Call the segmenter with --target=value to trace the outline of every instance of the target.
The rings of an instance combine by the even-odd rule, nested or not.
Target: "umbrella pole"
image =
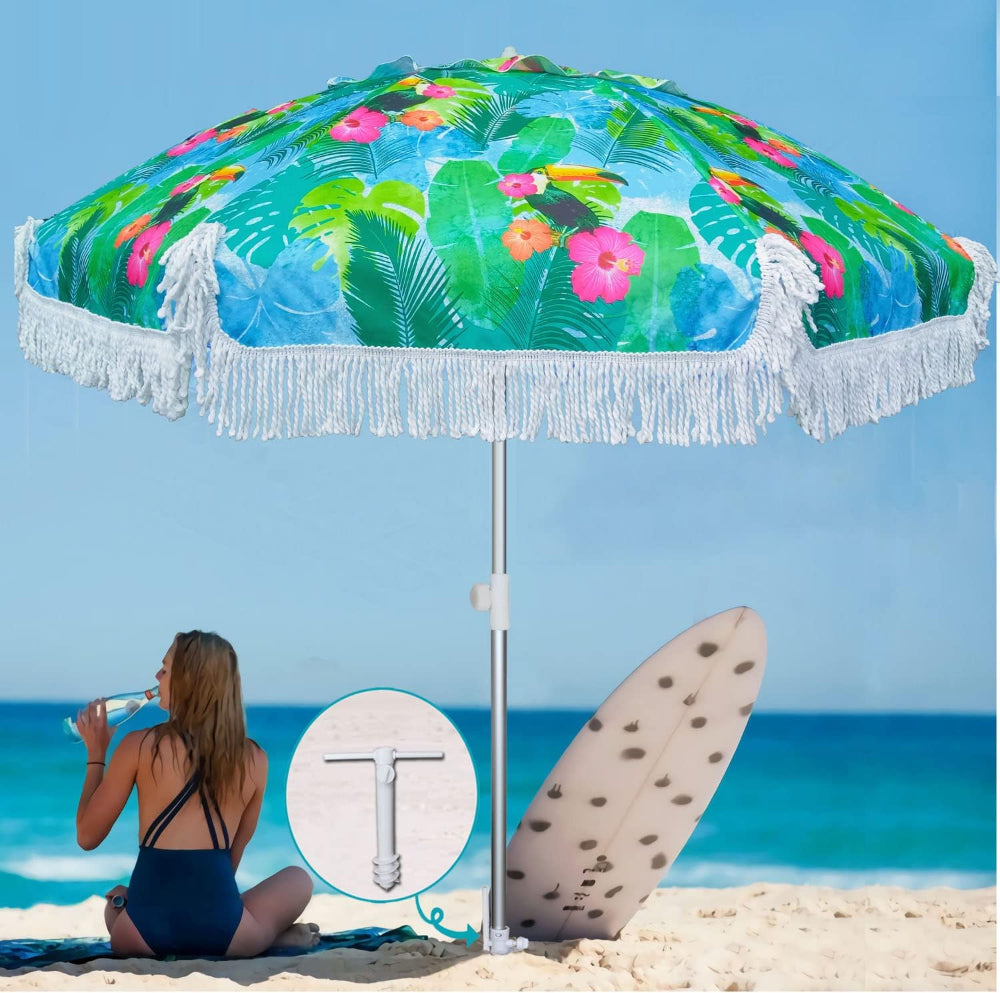
[[[507,629],[496,630],[491,623],[491,799],[492,807],[491,830],[491,926],[495,931],[506,927],[506,861],[507,739]],[[506,575],[506,440],[492,442],[492,576]]]
[[[506,884],[507,714],[507,632],[509,628],[509,578],[506,571],[506,441],[492,442],[492,570],[489,584],[478,583],[472,588],[470,599],[476,610],[489,610],[491,633],[491,885],[488,895],[484,888],[483,927],[483,949],[497,955],[527,948],[526,938],[511,938],[506,921]]]

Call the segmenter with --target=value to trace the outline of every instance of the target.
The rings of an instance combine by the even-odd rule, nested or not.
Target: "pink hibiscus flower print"
[[[143,230],[152,218],[151,213],[146,213],[123,227],[119,232],[114,243],[114,247],[117,248],[126,241],[134,237]]]
[[[640,274],[645,254],[629,235],[609,227],[600,226],[591,231],[579,231],[566,241],[570,259],[578,264],[572,272],[571,283],[573,291],[582,301],[595,302],[599,296],[609,303],[623,299],[628,292],[630,278]]]
[[[454,96],[456,91],[452,87],[445,85],[431,84],[427,84],[417,90],[422,95],[434,99],[446,99]]]
[[[353,111],[330,129],[330,136],[336,140],[343,141],[354,141],[360,143],[371,143],[379,137],[383,126],[388,123],[388,117],[380,112],[371,110],[363,106]]]
[[[526,195],[538,193],[538,189],[533,176],[529,174],[507,174],[497,185],[501,192],[510,197],[522,197]]]
[[[294,99],[275,106],[265,112],[269,115],[273,115],[288,109],[294,103]]]
[[[203,181],[207,176],[199,174],[179,184],[170,191],[170,196],[175,196],[186,192]]]
[[[741,198],[726,182],[714,175],[711,175],[708,181],[710,186],[714,189],[725,202],[732,204],[741,202]]]
[[[166,221],[142,232],[136,239],[133,245],[132,252],[127,263],[127,279],[130,284],[136,286],[144,286],[147,278],[150,265],[164,238],[171,225],[171,221]]]
[[[800,237],[800,242],[805,251],[821,266],[821,276],[827,296],[831,298],[842,297],[844,290],[843,274],[846,268],[842,257],[838,250],[821,238],[809,232],[803,232]]]
[[[194,148],[198,145],[216,136],[217,132],[215,128],[211,128],[198,134],[191,136],[183,142],[167,151],[168,156],[176,156],[184,154]]]
[[[768,143],[749,137],[745,137],[744,142],[756,152],[767,157],[776,163],[783,166],[790,167],[794,166],[795,162],[782,153],[782,151]]]

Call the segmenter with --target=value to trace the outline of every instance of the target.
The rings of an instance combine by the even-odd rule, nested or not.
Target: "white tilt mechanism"
[[[491,927],[491,909],[490,888],[483,886],[482,891],[482,905],[483,923],[482,930],[484,951],[497,955],[503,955],[513,951],[521,951],[527,949],[529,942],[528,938],[522,937],[511,938],[509,927],[497,928]]]
[[[376,793],[375,797],[377,853],[373,861],[373,879],[378,886],[387,891],[399,883],[401,874],[400,866],[401,858],[395,850],[395,781],[396,775],[394,764],[396,760],[444,759],[444,751],[426,751],[400,752],[389,746],[380,746],[369,752],[350,752],[325,754],[323,758],[325,762],[369,760],[375,762]]]

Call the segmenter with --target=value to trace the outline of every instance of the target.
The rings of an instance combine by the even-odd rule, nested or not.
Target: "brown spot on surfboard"
[[[596,807],[603,807],[607,802],[607,798],[602,796],[595,796],[590,799],[590,804]]]
[[[679,794],[672,798],[671,802],[676,805],[686,805],[692,802],[692,796],[685,794]]]
[[[738,709],[741,716],[748,716],[752,712],[754,704],[752,702]]]
[[[533,820],[529,822],[530,828],[534,831],[540,833],[546,831],[551,826],[551,822],[544,820]]]
[[[719,646],[715,643],[709,642],[702,642],[697,649],[699,655],[704,658],[708,658],[717,652]]]
[[[639,724],[638,720],[635,720],[630,723],[624,726],[623,730],[626,732],[633,733],[639,731]]]
[[[635,747],[625,749],[621,754],[621,757],[627,760],[640,759],[644,757],[646,753],[644,749]]]
[[[737,674],[742,674],[751,670],[756,663],[752,661],[744,661],[734,667],[734,672]]]
[[[700,728],[705,726],[707,722],[707,718],[699,716],[691,720],[691,726],[695,728]]]
[[[601,721],[597,717],[593,717],[588,724],[588,728],[592,731],[598,731],[602,729],[603,725]]]
[[[671,676],[667,675],[668,676],[663,676],[658,679],[658,685],[662,688],[666,689],[672,687],[674,682]]]
[[[660,852],[651,859],[651,867],[654,869],[660,869],[667,865],[667,858],[664,853]]]

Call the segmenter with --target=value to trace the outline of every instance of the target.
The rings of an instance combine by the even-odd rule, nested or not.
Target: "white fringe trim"
[[[19,303],[18,335],[21,347],[28,359],[45,371],[66,374],[82,385],[106,389],[115,400],[137,399],[173,421],[186,412],[191,362],[190,350],[186,341],[176,333],[152,330],[111,320],[65,302],[41,295],[27,283],[29,249],[41,221],[29,217],[26,223],[16,228],[14,258],[15,290]]]
[[[31,219],[16,231],[15,282],[20,304],[19,336],[26,356],[44,369],[68,374],[82,384],[107,388],[115,399],[137,398],[172,419],[186,411],[189,373],[193,360],[201,411],[224,432],[237,439],[359,434],[366,416],[375,435],[476,436],[489,440],[536,438],[545,419],[547,436],[564,441],[622,443],[631,438],[668,444],[756,442],[757,433],[783,409],[785,388],[789,391],[789,409],[814,438],[832,437],[851,425],[881,418],[922,397],[972,380],[972,362],[985,341],[995,263],[983,245],[959,239],[976,263],[976,278],[965,315],[938,318],[916,328],[815,350],[802,327],[802,310],[817,300],[821,285],[810,260],[782,237],[769,233],[757,241],[762,283],[757,321],[744,347],[721,353],[593,353],[420,349],[325,345],[254,348],[238,344],[220,329],[214,251],[226,232],[220,224],[202,224],[162,255],[163,332],[120,324],[39,294],[26,284],[28,249],[39,222]]]
[[[982,244],[963,238],[956,239],[973,259],[975,274],[965,314],[938,317],[913,328],[889,332],[873,337],[843,342],[816,349],[807,340],[782,377],[789,392],[788,410],[808,434],[820,441],[837,436],[851,426],[875,422],[936,393],[974,381],[973,364],[980,351],[988,345],[986,330],[990,314],[990,302],[997,271],[996,261]]]

